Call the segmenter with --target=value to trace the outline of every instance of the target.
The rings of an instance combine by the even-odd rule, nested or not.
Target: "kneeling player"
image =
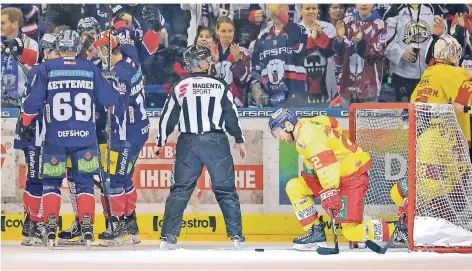
[[[42,198],[44,219],[46,231],[45,238],[52,249],[56,235],[61,199],[60,187],[65,174],[66,157],[70,156],[72,164],[72,170],[77,191],[77,205],[83,238],[89,243],[93,238],[93,227],[95,211],[94,184],[93,175],[99,173],[99,164],[97,140],[95,130],[95,99],[99,100],[104,106],[114,106],[118,99],[118,93],[102,75],[99,69],[87,60],[77,58],[80,40],[79,36],[75,31],[65,30],[59,34],[57,45],[61,58],[48,61],[41,65],[37,74],[31,83],[31,91],[24,101],[24,112],[22,118],[23,130],[27,127],[40,110],[44,108],[45,141],[42,146],[40,160],[40,175],[43,179],[43,194]]]
[[[324,223],[317,225],[318,214],[315,207],[313,197],[320,197],[322,206],[328,214],[331,208],[337,222],[341,223],[344,236],[350,241],[363,242],[367,240],[380,241],[387,241],[394,229],[394,225],[378,220],[362,221],[364,200],[368,186],[368,171],[371,167],[371,157],[359,147],[343,136],[337,120],[331,117],[322,116],[306,119],[298,120],[294,112],[286,109],[278,109],[269,120],[269,127],[274,137],[287,142],[292,142],[296,140],[296,149],[304,158],[304,163],[314,170],[310,172],[303,172],[302,177],[291,179],[286,186],[286,190],[296,215],[298,219],[307,233],[294,240],[294,249],[303,250],[308,250],[325,245],[326,238],[324,230]]]
[[[37,245],[41,245],[43,223],[43,219],[40,212],[41,206],[41,200],[43,189],[43,185],[38,175],[39,169],[39,158],[41,142],[40,138],[41,124],[41,116],[37,116],[30,126],[29,134],[25,135],[20,132],[21,128],[21,120],[18,121],[15,134],[14,148],[23,150],[25,157],[27,167],[26,184],[25,190],[23,196],[23,204],[25,212],[25,219],[22,232],[23,239],[21,244],[26,246]],[[40,49],[43,61],[59,57],[56,47],[56,43],[57,35],[53,34],[44,34],[40,42]],[[36,64],[29,72],[27,76],[26,89],[25,96],[29,94],[31,90],[31,84],[36,75],[40,64]]]
[[[119,83],[120,99],[116,109],[123,108],[114,112],[111,125],[112,131],[110,146],[110,158],[112,167],[110,167],[110,201],[112,217],[108,219],[108,225],[107,230],[99,235],[100,244],[104,246],[119,245],[124,237],[134,244],[140,243],[135,211],[137,198],[137,193],[132,181],[136,161],[141,150],[148,138],[149,128],[149,122],[144,105],[145,101],[143,78],[139,63],[135,63],[130,57],[123,56],[115,37],[110,37],[112,46],[111,55],[111,65]],[[93,44],[105,64],[109,56],[109,41],[108,32],[104,32]],[[102,203],[105,208],[104,200],[102,196]],[[111,224],[114,226],[112,231]]]

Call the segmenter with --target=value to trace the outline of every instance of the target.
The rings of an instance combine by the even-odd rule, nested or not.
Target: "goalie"
[[[363,213],[363,204],[369,182],[368,171],[372,165],[370,156],[359,147],[343,136],[337,120],[331,117],[321,116],[299,120],[293,112],[287,109],[278,109],[269,120],[269,127],[272,134],[275,138],[288,142],[296,141],[296,150],[304,157],[304,164],[312,170],[305,170],[300,177],[289,180],[286,186],[286,192],[291,202],[295,213],[299,221],[307,233],[293,240],[295,250],[311,250],[321,246],[325,246],[326,236],[324,230],[325,223],[319,221],[313,198],[320,197],[323,209],[327,212],[331,209],[337,222],[341,223],[343,234],[349,241],[363,242],[367,240],[378,241],[388,241],[394,229],[394,224],[389,224],[381,220],[374,220],[362,221]],[[397,236],[406,236],[406,228],[402,227],[398,230],[403,233]]]
[[[418,127],[426,127],[423,131],[419,130],[420,135],[418,136],[416,145],[417,147],[416,156],[417,160],[416,175],[416,198],[415,209],[417,217],[423,215],[438,218],[442,218],[453,222],[454,216],[452,202],[456,202],[456,200],[444,200],[450,197],[456,198],[461,195],[460,190],[450,194],[460,183],[469,163],[463,150],[467,148],[467,144],[458,129],[454,129],[453,124],[446,118],[438,118],[437,111],[433,114],[435,106],[426,104],[421,106],[416,106],[417,112],[416,112]],[[391,198],[397,206],[400,206],[398,215],[408,212],[408,184],[405,182],[399,182],[391,188]]]

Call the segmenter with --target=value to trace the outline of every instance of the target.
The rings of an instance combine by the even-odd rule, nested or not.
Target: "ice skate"
[[[394,238],[394,244],[397,245],[406,245],[408,241],[408,229],[407,224],[403,223],[397,223],[396,227],[398,228],[396,234],[396,235]]]
[[[81,228],[81,236],[88,250],[90,247],[90,245],[94,238],[93,231],[93,224],[91,223],[91,219],[89,215],[84,215],[82,219]]]
[[[44,223],[42,222],[38,222],[32,221],[31,232],[30,231],[31,236],[30,245],[33,246],[46,246],[46,244],[44,241],[45,230]]]
[[[137,223],[136,214],[134,210],[133,213],[129,216],[124,216],[123,222],[123,241],[128,244],[139,244],[141,241],[139,237],[139,229]]]
[[[119,217],[115,216],[112,216],[112,217],[105,232],[101,233],[98,237],[100,241],[99,240],[99,245],[108,247],[109,246],[119,246],[123,244],[122,240],[123,230],[123,223],[120,223]],[[112,228],[112,224],[113,226],[113,231]]]
[[[58,235],[59,238],[58,243],[60,245],[66,245],[83,244],[84,242],[81,232],[81,226],[78,219],[75,219],[72,223],[71,227],[69,229],[61,231]]]
[[[28,214],[25,214],[25,217],[22,230],[22,240],[21,245],[29,246],[33,245],[31,244],[30,243],[32,239],[31,234],[32,226],[32,222],[30,219]]]
[[[325,223],[323,222],[318,225],[313,224],[306,234],[295,239],[293,241],[294,244],[293,249],[298,250],[315,250],[319,247],[326,247],[326,236],[324,231]]]
[[[177,243],[177,239],[175,235],[170,234],[166,234],[165,236],[161,235],[160,238],[161,242],[160,243],[160,250],[170,250],[175,249],[175,244]]]
[[[47,246],[49,249],[53,249],[55,242],[57,227],[56,216],[54,215],[49,215],[48,219],[48,223],[45,226],[45,231],[44,240],[47,244]]]
[[[242,235],[237,235],[231,236],[231,240],[233,241],[235,248],[241,250],[243,247],[243,245],[245,241],[245,237],[241,234]]]

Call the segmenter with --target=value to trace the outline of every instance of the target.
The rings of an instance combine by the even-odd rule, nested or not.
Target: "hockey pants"
[[[137,193],[132,180],[136,161],[140,151],[144,145],[144,142],[140,144],[132,142],[116,140],[112,140],[110,148],[110,197],[110,204],[112,216],[130,216],[136,208]],[[106,210],[104,195],[102,194],[101,199],[105,217],[108,217]],[[104,158],[102,162],[105,174],[107,170],[107,162]],[[102,145],[100,149],[101,153],[106,153],[106,145],[103,150]],[[106,158],[106,154],[101,157]]]
[[[41,200],[43,192],[43,183],[39,176],[39,164],[40,148],[33,145],[23,149],[25,156],[26,163],[27,169],[26,184],[23,196],[23,204],[25,211],[30,217],[31,220],[37,222],[43,221],[42,215],[41,204]]]
[[[82,221],[84,215],[90,215],[93,224],[95,209],[94,184],[93,175],[99,173],[99,161],[98,152],[96,144],[82,147],[59,147],[45,142],[42,147],[40,161],[41,161],[40,174],[43,179],[43,194],[42,198],[43,204],[44,222],[48,222],[49,215],[55,215],[58,220],[61,201],[61,193],[60,188],[66,172],[66,161],[68,155],[72,164],[71,171],[74,177],[74,181],[77,194],[77,205],[79,221]]]
[[[388,224],[382,220],[374,220],[362,221],[363,209],[363,202],[366,194],[368,183],[368,176],[367,173],[358,177],[341,182],[339,189],[339,194],[343,202],[343,206],[336,218],[336,222],[341,224],[343,236],[350,241],[363,241],[367,240],[380,241],[387,241],[394,229],[394,224]],[[317,222],[318,214],[315,207],[314,198],[318,198],[322,188],[318,180],[315,176],[308,176],[302,174],[303,176],[289,180],[286,186],[286,191],[298,220],[301,224],[305,231],[309,230],[313,224]]]
[[[236,191],[234,166],[229,144],[226,134],[222,132],[210,132],[202,134],[181,134],[177,140],[175,162],[173,172],[173,181],[170,188],[170,194],[167,198],[161,235],[172,234],[179,237],[181,229],[181,224],[184,211],[196,186],[198,179],[205,165],[211,178],[211,185],[217,201],[222,211],[224,218],[228,236],[238,235],[242,234],[241,214],[239,197]]]

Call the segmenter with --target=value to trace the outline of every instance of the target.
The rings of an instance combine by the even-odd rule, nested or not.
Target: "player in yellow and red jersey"
[[[318,215],[314,202],[314,198],[320,197],[323,209],[328,213],[332,210],[337,222],[341,224],[344,236],[350,241],[363,242],[367,240],[378,241],[387,241],[394,229],[394,224],[389,224],[381,220],[373,220],[363,221],[363,204],[369,182],[368,171],[372,165],[371,157],[359,147],[344,136],[337,120],[331,117],[321,116],[298,120],[294,112],[287,109],[278,109],[269,120],[269,127],[273,136],[278,139],[287,142],[296,142],[296,148],[299,154],[303,156],[305,165],[313,170],[305,170],[300,177],[289,180],[286,186],[286,192],[291,202],[295,213],[299,221],[307,233],[300,237],[294,239],[294,249],[303,250],[312,250],[325,245],[326,238],[324,230],[325,225],[317,220]],[[406,237],[406,227],[401,230]]]
[[[455,38],[446,34],[442,34],[438,39],[433,46],[433,56],[435,60],[435,64],[427,68],[423,74],[419,83],[413,92],[411,98],[411,102],[447,104],[451,101],[466,106],[472,103],[472,83],[470,75],[466,69],[458,66],[459,61],[462,55],[462,48]],[[462,110],[456,110],[456,114],[458,122],[470,146],[471,136],[470,115]]]

